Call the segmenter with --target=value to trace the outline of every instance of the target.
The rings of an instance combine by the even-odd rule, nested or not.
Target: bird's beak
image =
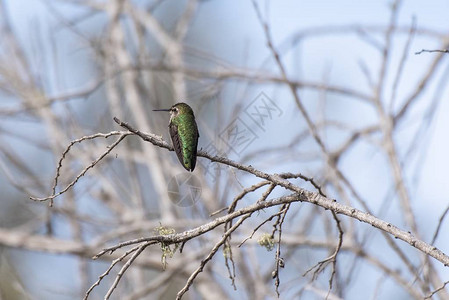
[[[172,109],[155,109],[152,111],[169,111]]]

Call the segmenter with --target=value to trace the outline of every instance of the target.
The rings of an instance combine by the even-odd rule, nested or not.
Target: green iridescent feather
[[[199,135],[197,126],[192,109],[186,103],[179,103],[173,106],[177,108],[179,112],[176,116],[173,116],[169,126],[170,133],[175,151],[179,160],[186,170],[193,171],[196,164],[197,147]]]

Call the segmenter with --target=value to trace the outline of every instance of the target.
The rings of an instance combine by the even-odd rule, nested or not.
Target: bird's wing
[[[184,163],[180,138],[178,132],[178,126],[175,124],[171,124],[169,127],[169,132],[172,140],[173,146],[179,161],[184,167],[185,169],[189,171],[186,167]]]
[[[196,128],[196,130],[194,130],[194,141],[193,146],[194,144],[193,153],[191,169],[193,171],[195,167],[196,163],[197,155],[197,148],[199,136],[199,134],[196,122],[194,123]]]

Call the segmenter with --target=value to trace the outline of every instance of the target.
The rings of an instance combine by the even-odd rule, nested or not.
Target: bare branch
[[[432,53],[436,52],[443,53],[449,53],[449,50],[448,49],[438,50],[439,49],[435,50],[429,50],[423,49],[414,53],[416,54],[414,55],[418,55],[425,52]]]
[[[131,133],[121,133],[118,139],[112,144],[108,148],[108,149],[89,165],[82,170],[72,182],[59,192],[51,195],[47,197],[40,198],[34,197],[30,197],[31,200],[40,202],[50,200],[50,205],[52,207],[53,199],[61,195],[67,191],[76,184],[79,179],[86,174],[87,171],[92,168],[112,151],[124,138]],[[78,141],[76,141],[68,147],[64,153],[62,158],[59,163],[58,168],[57,174],[55,178],[55,184],[57,184],[57,179],[59,175],[59,170],[61,166],[61,163],[65,156],[65,155],[69,150],[72,145]],[[112,134],[100,134],[95,136],[108,136]]]
[[[229,228],[218,243],[216,243],[208,255],[202,260],[200,265],[191,275],[188,280],[186,284],[178,293],[176,299],[181,299],[182,297],[188,290],[199,273],[203,271],[204,266],[209,262],[218,250],[225,242],[229,237],[243,222],[245,220],[251,216],[251,213],[244,215],[230,228]]]

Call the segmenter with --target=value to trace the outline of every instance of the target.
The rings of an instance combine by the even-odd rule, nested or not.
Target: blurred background
[[[156,234],[155,229],[162,225],[182,232],[213,220],[211,213],[229,205],[236,196],[261,180],[238,170],[200,158],[191,179],[172,153],[130,135],[49,206],[49,201],[35,202],[28,197],[47,197],[53,193],[57,166],[61,164],[55,192],[61,192],[117,139],[117,135],[81,139],[63,156],[72,141],[95,134],[122,130],[111,118],[117,117],[144,132],[160,135],[168,141],[169,113],[151,111],[182,101],[193,107],[200,132],[199,148],[269,173],[292,172],[315,178],[329,197],[372,214],[395,225],[448,253],[447,231],[449,146],[447,136],[449,105],[449,53],[418,51],[449,48],[449,2],[441,0],[419,1],[292,1],[188,1],[66,0],[48,1],[2,0],[0,8],[0,299],[80,299],[123,249],[93,262],[92,257],[105,247],[134,238]],[[348,217],[340,216],[345,234],[332,288],[329,292],[330,266],[316,276],[305,272],[334,251],[339,236],[331,213],[308,203],[293,203],[283,225],[282,251],[285,265],[280,274],[280,299],[360,299],[360,294],[372,299],[422,299],[447,282],[449,271],[443,265],[401,241],[392,240],[378,230]],[[274,282],[271,276],[275,263],[275,253],[257,244],[258,237],[273,230],[273,222],[264,224],[242,247],[236,247],[261,223],[280,209],[275,207],[253,215],[232,235],[233,259],[236,267],[235,290],[232,285],[221,249],[183,297],[187,299],[276,299]],[[146,249],[122,278],[111,299],[172,299],[222,235],[223,226],[186,244],[182,253],[175,253],[163,271],[160,246]],[[119,271],[117,265],[92,292],[89,299],[103,298]],[[169,193],[180,184],[189,179],[190,203],[184,205]],[[238,208],[257,202],[267,187],[243,196]],[[449,289],[441,289],[431,299],[449,299]],[[279,186],[271,192],[269,199],[289,193]],[[294,183],[314,192],[312,184],[295,179]],[[312,131],[324,142],[321,147]],[[304,105],[307,116],[299,109]]]

